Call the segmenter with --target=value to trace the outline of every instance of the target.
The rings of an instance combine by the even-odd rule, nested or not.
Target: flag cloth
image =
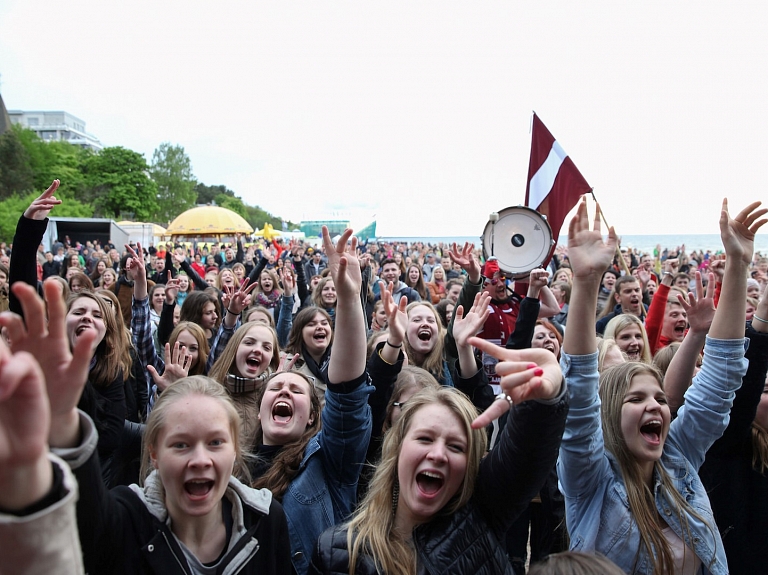
[[[536,114],[533,117],[532,140],[525,205],[546,216],[553,233],[553,240],[557,243],[562,225],[566,216],[577,203],[583,194],[590,192],[591,188],[578,169]]]

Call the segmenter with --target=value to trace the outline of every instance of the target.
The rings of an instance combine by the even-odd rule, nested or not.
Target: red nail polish
[[[530,363],[525,367],[528,369],[532,369],[537,367],[537,364],[535,363]]]
[[[535,376],[542,376],[544,372],[543,369],[539,368],[535,370],[534,373]]]

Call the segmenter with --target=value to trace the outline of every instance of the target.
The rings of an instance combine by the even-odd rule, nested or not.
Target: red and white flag
[[[591,188],[570,158],[535,113],[533,117],[532,140],[525,205],[546,216],[556,244],[559,237],[559,233],[566,216],[577,203],[583,194],[590,192]]]

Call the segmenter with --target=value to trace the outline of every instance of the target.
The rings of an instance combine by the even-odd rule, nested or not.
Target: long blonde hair
[[[641,320],[634,315],[625,313],[616,316],[609,321],[606,326],[604,332],[604,339],[614,339],[618,342],[618,338],[619,334],[630,326],[637,326],[640,330],[644,345],[640,355],[642,363],[651,364],[652,358],[650,346],[645,328]]]
[[[427,307],[434,316],[437,328],[437,334],[435,344],[431,351],[427,353],[423,360],[419,364],[414,351],[407,336],[403,339],[403,348],[409,360],[409,363],[425,369],[439,381],[443,379],[445,375],[443,367],[444,360],[443,355],[444,348],[445,330],[439,315],[434,307],[431,303],[425,301],[411,302],[406,308],[406,314],[410,319],[410,314],[413,309],[419,306]]]
[[[425,388],[412,396],[404,407],[402,415],[385,435],[382,450],[382,457],[371,481],[369,490],[348,525],[347,546],[350,551],[349,560],[349,574],[354,575],[357,560],[360,555],[369,554],[383,573],[399,573],[416,574],[416,552],[409,542],[411,538],[398,533],[394,526],[396,485],[399,489],[397,471],[400,452],[406,435],[416,415],[422,407],[438,404],[447,407],[462,423],[467,439],[467,465],[464,481],[456,494],[439,513],[447,515],[453,513],[467,504],[472,497],[481,459],[486,452],[487,439],[484,429],[471,429],[471,422],[477,415],[477,411],[467,397],[453,387]]]
[[[627,446],[621,427],[622,407],[633,378],[640,375],[651,375],[663,391],[663,379],[659,370],[653,366],[640,362],[632,361],[611,367],[601,374],[599,393],[601,404],[601,417],[605,446],[618,462],[626,490],[631,514],[640,534],[641,543],[653,565],[653,573],[660,575],[674,572],[675,567],[674,558],[670,545],[662,531],[653,491],[643,478],[640,465]],[[684,533],[689,534],[685,540],[691,541],[688,514],[706,523],[714,535],[714,528],[692,508],[676,489],[672,479],[659,460],[654,463],[654,471],[658,477],[666,499],[676,514]],[[635,558],[639,558],[640,547]]]

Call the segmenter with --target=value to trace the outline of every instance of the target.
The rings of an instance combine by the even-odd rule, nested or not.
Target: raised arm
[[[477,293],[483,290],[482,278],[480,265],[473,253],[474,249],[474,244],[466,243],[460,251],[454,242],[449,252],[449,256],[454,263],[458,263],[467,274],[467,278],[464,283],[457,302],[457,306],[460,305],[467,309],[471,306]],[[454,359],[458,358],[458,352],[452,330],[453,317],[448,327],[445,342],[445,352],[449,363]]]
[[[690,328],[669,366],[664,377],[664,385],[671,413],[675,414],[683,402],[683,397],[693,378],[697,360],[704,346],[715,312],[714,300],[715,284],[714,274],[710,274],[705,297],[697,298],[693,293],[689,293],[687,299],[681,296],[677,297],[687,314]],[[705,294],[700,274],[696,272],[696,294]]]
[[[598,205],[595,213],[594,228],[590,230],[586,201],[582,199],[576,215],[570,222],[568,252],[574,275],[568,322],[561,361],[570,397],[570,409],[560,449],[560,457],[558,461],[558,475],[570,509],[579,499],[591,497],[597,484],[596,479],[608,464],[604,454],[604,444],[600,419],[600,401],[598,395],[597,349],[594,322],[598,292],[603,271],[610,265],[617,245],[617,238],[613,228],[609,229],[607,241],[603,242],[600,230],[600,214]],[[569,526],[572,520],[569,512]]]
[[[352,230],[346,229],[334,247],[327,228],[323,226],[323,245],[328,258],[328,265],[337,293],[337,301],[334,334],[334,342],[332,347],[328,371],[329,382],[338,384],[358,379],[365,372],[366,356],[366,323],[360,303],[359,295],[362,280],[360,267],[356,254],[357,239],[352,236]],[[349,241],[350,247],[346,246]]]
[[[51,186],[30,204],[19,220],[13,240],[14,253],[11,259],[8,279],[10,287],[17,282],[23,282],[38,288],[35,252],[42,239],[47,227],[47,217],[51,210],[62,202],[53,195],[59,186],[59,180],[53,180]],[[9,295],[9,310],[23,316],[23,310],[12,289]]]
[[[755,232],[767,221],[761,218],[768,210],[759,208],[760,202],[752,203],[734,218],[729,216],[727,201],[724,199],[720,217],[721,236],[726,252],[726,261],[721,296],[707,339],[702,367],[685,395],[685,400],[670,428],[670,437],[675,439],[694,468],[698,469],[712,443],[722,435],[728,424],[730,411],[735,394],[746,372],[748,362],[744,358],[744,323],[746,304],[745,300],[747,271],[752,257]]]

